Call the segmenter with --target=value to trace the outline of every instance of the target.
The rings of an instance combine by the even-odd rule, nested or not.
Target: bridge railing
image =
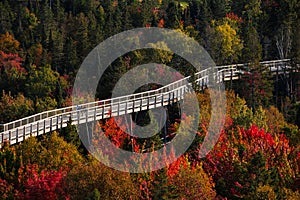
[[[175,90],[173,89],[179,88],[184,85],[186,78],[183,80],[179,80],[164,87],[155,90],[134,94],[118,97],[112,99],[104,100],[82,104],[53,110],[47,111],[33,115],[17,120],[4,124],[0,124],[1,132],[5,132],[16,128],[24,126],[31,123],[44,120],[53,117],[60,117],[68,115],[75,115],[80,112],[92,108],[100,109],[102,107],[112,107],[121,103],[125,103],[131,101],[136,101],[141,100],[146,97],[150,98],[157,96],[166,92],[170,90]]]
[[[175,90],[164,93],[157,93],[147,97],[146,99],[149,99],[155,97],[155,101],[151,103],[147,100],[145,105],[143,102],[146,98],[142,95],[134,99],[128,99],[124,101],[116,102],[111,102],[105,106],[99,105],[94,107],[88,106],[79,110],[73,110],[55,115],[50,116],[47,118],[43,119],[11,129],[0,134],[0,143],[4,143],[4,140],[8,140],[12,144],[17,143],[24,140],[28,137],[33,135],[36,136],[50,131],[50,132],[66,126],[70,118],[73,122],[73,124],[77,124],[89,122],[92,117],[92,122],[99,118],[99,114],[101,116],[100,119],[106,118],[118,115],[120,114],[120,110],[118,107],[117,111],[113,112],[113,107],[122,104],[129,104],[133,102],[137,102],[135,106],[134,103],[131,112],[143,110],[142,109],[143,106],[147,105],[148,109],[152,105],[156,105],[153,107],[159,107],[164,105],[167,100],[170,104],[170,99],[175,98],[174,94],[176,90],[177,91],[176,98],[184,96],[186,92],[186,85],[174,89]],[[98,109],[101,112],[97,112]]]

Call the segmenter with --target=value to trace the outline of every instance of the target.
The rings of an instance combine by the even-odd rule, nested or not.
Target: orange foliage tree
[[[0,34],[0,50],[5,52],[6,53],[11,53],[16,54],[19,50],[20,42],[13,37],[9,32],[4,33],[6,34]]]

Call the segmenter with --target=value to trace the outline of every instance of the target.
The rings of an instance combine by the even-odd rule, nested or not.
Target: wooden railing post
[[[24,125],[23,129],[23,133],[25,136],[26,139],[26,127]]]
[[[52,132],[52,116],[50,119],[50,132]]]
[[[132,107],[133,105],[132,109],[132,113],[134,113],[135,107],[135,99],[133,99],[133,102]]]
[[[39,134],[39,122],[37,122],[37,137]]]
[[[150,98],[148,96],[147,101],[147,110],[149,110]]]
[[[32,136],[32,128],[33,124],[31,122],[30,127],[30,136]]]
[[[88,121],[88,109],[87,107],[85,111],[86,115],[86,124]]]
[[[16,143],[18,143],[18,136],[19,138],[18,127],[16,130]],[[24,133],[24,135],[25,135],[25,134]]]
[[[117,114],[119,117],[120,113],[120,101],[118,103],[117,110]]]
[[[56,119],[56,130],[60,129],[59,128],[59,116],[57,116]]]
[[[105,113],[104,104],[102,107],[102,119],[104,119],[104,111]]]
[[[9,138],[8,139],[10,144],[11,142],[11,137],[12,139],[11,134],[12,134],[10,130],[9,133]]]
[[[232,89],[233,79],[233,68],[231,68],[231,72],[229,73],[231,73],[230,80],[230,89]]]
[[[44,122],[43,134],[45,134],[46,130],[46,121],[44,119],[43,123]]]
[[[61,119],[60,122],[61,120],[60,127],[62,130],[63,126],[63,115],[61,115]]]
[[[78,126],[80,122],[80,114],[78,110],[77,112],[77,122]]]

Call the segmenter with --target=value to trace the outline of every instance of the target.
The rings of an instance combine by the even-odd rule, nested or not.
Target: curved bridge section
[[[188,81],[191,77],[189,76],[165,86],[157,89],[135,94],[104,100],[73,106],[47,111],[0,125],[0,147],[6,140],[10,145],[18,143],[31,136],[36,136],[60,129],[67,126],[67,122],[71,120],[73,125],[81,124],[112,117],[155,108],[172,104],[183,99],[186,94],[192,91],[192,85]],[[220,83],[225,81],[239,79],[241,74],[248,70],[248,64],[232,64],[234,65],[218,66],[216,71],[211,75],[211,70],[207,69],[201,71],[195,74],[194,79],[197,85],[203,88],[209,84],[209,76],[212,76],[215,81]],[[260,62],[263,65],[269,67],[270,72],[283,72],[290,70],[289,59],[277,60]]]

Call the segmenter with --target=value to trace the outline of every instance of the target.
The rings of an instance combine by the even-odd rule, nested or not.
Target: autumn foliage
[[[8,73],[14,70],[18,72],[19,73],[24,73],[25,71],[26,70],[22,67],[22,63],[24,60],[17,54],[12,54],[10,53],[8,54],[2,51],[0,51],[0,69],[1,71],[6,70]]]
[[[32,165],[28,165],[30,166],[27,166],[26,174],[24,178],[24,184],[23,182],[25,192],[22,194],[20,194],[20,198],[25,199],[37,199],[35,200],[42,199],[48,199],[46,200],[58,199],[59,195],[59,194],[63,196],[62,184],[62,180],[66,173],[61,168],[57,171],[53,170],[48,171],[46,170],[42,170],[39,174],[38,171],[37,166]],[[65,199],[68,199],[67,195]]]
[[[206,157],[206,161],[204,163],[204,167],[207,172],[212,175],[216,183],[216,188],[221,194],[232,198],[237,197],[245,197],[250,193],[255,191],[256,187],[263,185],[270,185],[276,188],[276,190],[281,190],[281,187],[289,186],[293,184],[293,181],[299,172],[299,148],[298,150],[290,146],[288,141],[284,135],[274,136],[253,125],[247,131],[243,128],[238,128],[222,133],[217,145],[214,148]]]
[[[295,200],[300,199],[300,148],[300,106],[297,94],[300,53],[300,13],[298,0],[261,0],[239,1],[157,0],[153,1],[139,0],[123,1],[75,0],[62,1],[0,0],[0,124],[8,122],[48,110],[72,105],[72,97],[73,84],[82,62],[93,48],[107,38],[123,31],[144,27],[148,30],[153,27],[173,29],[192,38],[202,46],[218,65],[241,63],[250,63],[239,68],[239,80],[225,81],[226,89],[235,90],[227,93],[226,106],[226,115],[222,119],[224,125],[219,137],[212,138],[209,154],[199,157],[203,141],[207,137],[211,115],[211,96],[214,91],[192,83],[192,87],[197,91],[199,110],[195,109],[195,105],[187,106],[192,116],[174,112],[179,110],[181,100],[165,108],[169,111],[166,129],[159,130],[155,136],[145,139],[129,135],[128,121],[117,117],[96,121],[91,129],[90,142],[97,147],[108,145],[103,137],[107,138],[113,146],[135,154],[153,153],[153,159],[146,163],[141,163],[139,167],[151,170],[157,162],[157,150],[162,148],[175,137],[179,126],[183,127],[179,134],[186,134],[190,129],[193,117],[200,113],[200,118],[193,142],[183,155],[176,157],[176,148],[172,148],[170,152],[163,151],[161,162],[166,167],[154,171],[136,174],[122,172],[112,169],[95,159],[83,144],[71,119],[64,129],[41,136],[31,137],[16,145],[10,145],[4,141],[0,150],[0,199],[23,199],[27,200],[44,199],[83,199],[87,200],[110,199],[140,199],[144,200],[159,199],[201,200],[206,199],[286,199]],[[195,72],[193,64],[202,69],[206,63],[190,63],[170,50],[181,52],[178,44],[183,44],[190,51],[182,52],[187,58],[195,53],[190,42],[179,41],[170,34],[166,40],[159,34],[152,38],[143,38],[144,34],[137,34],[128,40],[134,47],[143,46],[148,48],[135,50],[122,55],[111,63],[98,84],[96,99],[109,98],[115,83],[127,72],[137,66],[147,63],[157,63],[157,69],[148,71],[130,79],[131,84],[155,75],[168,82],[176,81]],[[258,63],[263,60],[285,59],[290,57],[292,62],[275,77],[268,69]],[[108,162],[116,161],[117,153],[108,147],[102,153],[109,157]],[[168,75],[160,63],[178,70]],[[150,89],[158,89],[160,85],[153,83],[144,86]],[[83,91],[77,91],[82,99],[87,98]],[[217,111],[224,106],[217,102]],[[131,47],[120,45],[123,50]],[[182,120],[178,120],[178,114],[182,114]],[[296,69],[289,71],[290,66]],[[154,42],[146,45],[146,41]],[[134,119],[133,113],[130,120]]]

